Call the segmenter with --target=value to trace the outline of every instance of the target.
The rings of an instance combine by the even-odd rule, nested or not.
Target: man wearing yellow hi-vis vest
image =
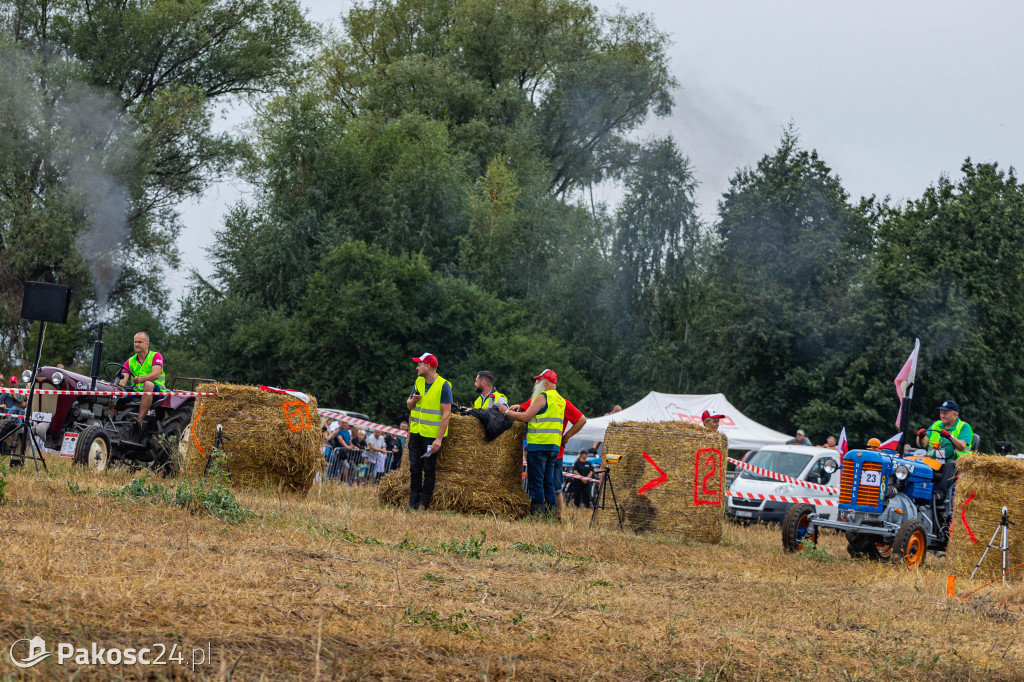
[[[485,370],[477,373],[475,381],[475,389],[479,395],[474,402],[473,407],[479,409],[488,409],[495,407],[503,414],[508,410],[508,403],[507,396],[497,391],[494,387],[494,373]]]
[[[438,359],[432,354],[425,353],[412,359],[416,364],[417,377],[414,388],[407,401],[407,406],[411,412],[408,444],[411,480],[409,510],[427,509],[434,489],[438,455],[443,439],[447,434],[453,400],[452,390],[449,382],[437,374]]]
[[[960,409],[957,403],[951,399],[943,402],[939,407],[939,420],[935,421],[928,429],[919,429],[917,438],[919,447],[927,447],[933,450],[942,450],[945,460],[935,480],[935,488],[943,493],[948,500],[951,496],[952,488],[956,478],[955,469],[955,462],[957,458],[972,451],[974,442],[974,434],[971,426],[959,418]]]
[[[927,447],[934,450],[942,450],[946,460],[954,460],[960,456],[971,452],[974,440],[972,427],[959,417],[960,408],[954,400],[946,400],[939,407],[939,419],[930,425],[928,429],[922,429],[918,431],[918,447]]]
[[[559,451],[563,443],[563,419],[565,414],[566,400],[556,391],[557,375],[553,370],[547,369],[533,378],[535,382],[533,397],[526,411],[510,410],[505,414],[515,420],[527,423],[526,447],[528,490],[531,501],[531,514],[554,513],[556,502],[556,487],[560,489],[562,477],[557,469]]]
[[[133,344],[135,352],[124,364],[124,368],[129,371],[123,374],[119,384],[134,392],[166,392],[165,376],[163,366],[163,359],[160,353],[150,350],[150,338],[147,332],[139,332],[134,336]],[[143,394],[140,398],[138,420],[135,427],[141,429],[141,423],[148,413],[153,401],[153,396]],[[111,411],[115,408],[111,405]]]

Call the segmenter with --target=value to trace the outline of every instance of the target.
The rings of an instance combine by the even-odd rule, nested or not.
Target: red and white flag
[[[911,354],[908,358],[894,381],[900,403],[900,409],[897,414],[896,427],[900,428],[899,418],[902,411],[902,402],[905,395],[909,398],[913,398],[914,386],[916,378],[917,365],[920,347],[920,343],[919,339],[915,339],[915,345]],[[907,389],[909,385],[909,394],[907,394]]]
[[[882,443],[879,447],[880,450],[885,450],[896,451],[903,433],[900,432],[890,438]]]
[[[843,427],[837,443],[836,449],[839,455],[840,464],[841,466],[843,458],[849,450],[849,445],[847,436],[845,431],[845,427]]]

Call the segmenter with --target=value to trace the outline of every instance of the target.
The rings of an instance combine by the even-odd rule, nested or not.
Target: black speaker
[[[21,317],[28,320],[65,324],[67,320],[70,304],[71,286],[31,281],[25,283]]]

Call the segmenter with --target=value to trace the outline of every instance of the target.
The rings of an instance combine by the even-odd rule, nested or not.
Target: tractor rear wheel
[[[106,471],[111,464],[111,445],[109,436],[100,426],[89,426],[80,434],[76,443],[72,462],[77,465],[87,466],[91,471],[98,472]]]
[[[869,535],[852,531],[846,531],[845,535],[848,543],[847,550],[851,558],[862,558],[871,556],[874,543],[874,536]]]
[[[789,552],[796,552],[802,550],[805,543],[817,544],[818,538],[818,530],[816,526],[811,536],[806,533],[810,523],[810,516],[816,511],[813,506],[805,504],[795,504],[788,511],[782,523],[782,541],[784,549]]]
[[[181,408],[176,412],[165,417],[158,425],[158,432],[149,440],[149,448],[152,459],[154,471],[158,471],[167,478],[179,475],[180,444],[185,433],[186,435],[191,419],[192,410],[189,406]]]
[[[919,520],[907,520],[901,525],[896,534],[892,548],[891,560],[912,569],[917,569],[924,563],[928,544],[926,531],[924,526]]]

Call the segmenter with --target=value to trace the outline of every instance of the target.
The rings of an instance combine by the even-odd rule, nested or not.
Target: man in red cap
[[[3,392],[0,389],[0,414],[24,414],[23,404],[27,401],[27,397],[17,394]],[[16,377],[11,376],[9,382],[12,388],[17,388],[18,381]]]
[[[557,470],[559,450],[563,444],[563,423],[566,407],[566,400],[556,392],[557,375],[553,370],[547,369],[534,377],[535,385],[529,407],[523,412],[510,411],[505,414],[515,420],[527,423],[527,475],[532,514],[554,513],[557,505],[555,479],[562,479]]]
[[[423,352],[422,356],[411,358],[416,365],[417,377],[413,391],[407,400],[407,406],[411,412],[408,444],[410,463],[410,494],[409,509],[428,508],[434,487],[437,460],[442,441],[447,432],[453,398],[451,384],[437,374],[438,359],[432,354]]]
[[[564,456],[565,444],[580,431],[587,421],[586,417],[582,413],[570,400],[565,399],[565,409],[562,426],[563,431],[562,442],[559,450],[555,468],[553,485],[556,492],[556,504],[558,517],[561,521],[564,507],[561,476],[564,464]],[[532,398],[519,405],[509,407],[509,412],[522,412],[529,409],[533,399]],[[567,433],[564,429],[570,424],[572,425]],[[582,481],[574,480],[573,483],[582,483]]]
[[[720,421],[725,415],[716,413],[712,413],[708,410],[704,410],[701,419],[704,427],[712,431],[719,431],[719,425]]]

